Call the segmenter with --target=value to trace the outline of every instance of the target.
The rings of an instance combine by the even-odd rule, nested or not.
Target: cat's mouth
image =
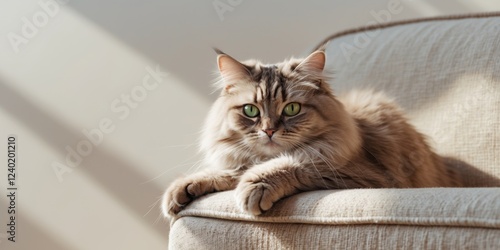
[[[268,141],[263,145],[272,149],[276,149],[281,148],[281,145],[277,143],[273,140],[272,139],[268,139],[270,140]]]
[[[266,143],[264,144],[267,146],[273,147],[276,146],[281,146],[279,144],[271,140],[270,140]]]
[[[278,153],[282,151],[284,149],[282,144],[274,137],[271,138],[266,135],[265,138],[263,135],[260,139],[260,147],[259,147],[262,151],[264,153],[269,155],[273,155]]]
[[[269,156],[273,156],[281,152],[282,152],[283,148],[280,144],[276,143],[275,141],[271,139],[264,143],[263,142],[263,146],[261,146],[261,149],[263,153]]]

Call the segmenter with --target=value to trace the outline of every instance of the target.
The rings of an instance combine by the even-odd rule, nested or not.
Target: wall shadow
[[[32,221],[26,217],[23,210],[17,210],[16,219],[16,242],[14,243],[9,241],[5,238],[1,238],[0,249],[52,249],[57,250],[72,249],[72,247],[61,241],[60,237],[51,234],[45,229],[37,223]],[[2,199],[1,202],[2,208],[9,207],[6,201]],[[9,222],[2,220],[3,226]],[[7,212],[5,212],[5,217],[7,220]],[[6,230],[1,232],[6,234]],[[10,235],[5,236],[10,238]],[[39,247],[43,246],[43,248]]]
[[[83,164],[76,168],[71,174],[67,174],[65,181],[70,181],[71,175],[80,174],[85,174],[98,184],[102,190],[113,196],[125,207],[131,210],[136,217],[149,228],[151,228],[164,240],[168,232],[168,226],[163,223],[156,223],[159,214],[159,210],[154,208],[147,216],[146,214],[150,209],[150,205],[155,203],[164,190],[156,185],[152,182],[146,182],[149,178],[139,171],[140,167],[131,165],[130,163],[123,160],[119,156],[99,147],[94,147],[91,155],[85,157]],[[60,152],[62,162],[66,153],[65,148],[66,145],[73,145],[83,138],[80,132],[72,128],[46,111],[31,101],[28,98],[6,84],[4,79],[0,79],[0,107],[35,133],[41,139]],[[51,163],[47,163],[47,171],[52,171]],[[94,204],[96,210],[99,210],[99,204]],[[59,181],[54,176],[54,182]]]

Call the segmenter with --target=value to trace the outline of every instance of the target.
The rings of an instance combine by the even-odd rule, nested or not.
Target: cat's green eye
[[[293,116],[297,115],[300,111],[301,109],[301,105],[298,103],[290,103],[286,105],[283,111],[283,113],[287,116]]]
[[[245,115],[251,118],[257,117],[260,113],[259,109],[254,105],[250,104],[245,104],[243,108],[243,111]]]

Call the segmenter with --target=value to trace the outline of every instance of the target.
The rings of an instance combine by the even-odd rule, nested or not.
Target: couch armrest
[[[229,247],[264,247],[270,244],[274,247],[301,246],[331,246],[346,247],[347,242],[352,239],[353,232],[371,239],[355,239],[371,241],[367,246],[391,247],[414,238],[423,237],[428,238],[419,244],[429,241],[437,247],[442,245],[442,240],[446,240],[450,246],[462,247],[466,244],[483,249],[500,245],[500,188],[430,188],[428,189],[367,189],[314,191],[297,194],[277,202],[272,209],[260,216],[254,216],[241,211],[236,205],[233,191],[212,194],[202,197],[186,207],[172,222],[170,241],[172,249],[184,248],[225,249]],[[324,235],[325,237],[312,237],[312,235]],[[287,245],[289,240],[295,242]],[[275,235],[281,235],[278,240]]]

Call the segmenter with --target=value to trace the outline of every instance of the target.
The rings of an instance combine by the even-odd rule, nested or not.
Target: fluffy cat
[[[441,158],[430,149],[423,136],[409,124],[402,111],[396,104],[382,94],[368,91],[355,91],[340,97],[335,96],[327,81],[324,71],[326,56],[322,50],[317,50],[303,60],[292,59],[277,64],[265,65],[257,61],[239,62],[220,51],[217,60],[221,78],[217,85],[222,91],[208,115],[201,145],[206,169],[173,182],[164,195],[163,214],[174,216],[193,199],[208,193],[235,189],[235,198],[242,210],[254,215],[258,215],[270,209],[277,200],[303,191],[325,189],[445,187],[458,186],[460,182],[454,172],[446,167]]]

